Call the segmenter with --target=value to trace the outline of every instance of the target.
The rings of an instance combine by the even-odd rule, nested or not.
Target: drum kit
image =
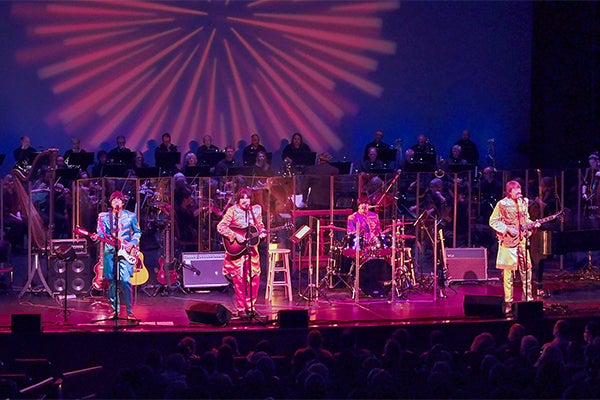
[[[354,299],[354,280],[356,276],[356,265],[357,259],[359,266],[359,289],[365,295],[375,298],[387,297],[391,292],[394,275],[396,280],[395,285],[398,297],[405,297],[402,293],[416,285],[415,274],[411,248],[406,242],[416,238],[416,236],[405,233],[405,227],[413,222],[397,221],[396,226],[395,238],[391,227],[382,231],[380,235],[367,240],[362,235],[346,234],[341,242],[332,240],[327,267],[327,272],[321,283],[321,287],[327,285],[331,289],[341,286],[349,289]],[[344,228],[337,227],[332,224],[320,227],[331,232],[338,231],[347,232]]]

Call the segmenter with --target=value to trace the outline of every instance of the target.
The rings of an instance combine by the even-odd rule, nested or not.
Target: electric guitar
[[[126,250],[124,243],[114,238],[107,238],[98,236],[98,240],[102,242],[110,245],[119,247],[117,255],[123,258],[130,264],[136,265],[138,258],[139,248],[138,250],[135,246],[129,251]],[[74,230],[74,234],[90,237],[91,233],[81,227],[77,226]]]
[[[249,228],[231,227],[229,228],[236,233],[245,237],[245,241],[240,243],[235,238],[232,242],[223,236],[223,245],[226,251],[230,256],[235,257],[240,256],[246,249],[246,244],[253,246],[257,245],[259,243],[261,234],[255,226],[250,226]],[[284,225],[279,227],[273,228],[264,233],[272,233],[286,229],[292,229],[293,225],[289,222]]]
[[[104,280],[103,273],[104,256],[103,258],[104,251],[104,247],[102,245],[100,253],[98,260],[94,266],[93,270],[95,275],[92,281],[92,285],[93,289],[100,291],[108,288],[108,281]]]
[[[551,221],[557,218],[561,218],[564,214],[564,210],[560,211],[547,217],[541,218],[534,221],[521,227],[521,234],[511,235],[508,231],[503,234],[497,233],[498,237],[504,247],[516,247],[520,242],[523,237],[523,232],[528,232],[528,235],[531,235],[533,227],[537,224],[543,224]]]
[[[172,259],[170,252],[170,229],[164,229],[164,256],[162,255],[160,256],[158,261],[159,267],[157,274],[156,279],[158,283],[164,286],[171,286],[177,283],[179,279],[178,273],[175,268],[175,259]]]

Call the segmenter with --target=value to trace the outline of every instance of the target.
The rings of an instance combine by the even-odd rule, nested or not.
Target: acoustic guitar
[[[255,226],[251,226],[248,228],[230,227],[231,230],[240,235],[245,237],[245,241],[239,243],[235,238],[232,242],[223,236],[223,245],[226,251],[230,256],[235,257],[239,256],[244,253],[247,245],[254,246],[258,244],[260,240],[260,233]],[[264,233],[272,233],[286,229],[292,229],[293,225],[289,222],[284,225],[279,227],[273,228]]]

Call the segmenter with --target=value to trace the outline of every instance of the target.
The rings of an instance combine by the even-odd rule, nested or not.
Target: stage
[[[476,335],[484,331],[491,332],[500,343],[505,339],[509,326],[518,321],[543,342],[551,340],[552,326],[557,319],[570,319],[575,340],[579,340],[586,320],[598,318],[600,278],[592,272],[579,269],[560,269],[553,263],[549,263],[543,284],[551,296],[535,299],[536,308],[523,308],[512,316],[501,313],[502,286],[499,272],[488,268],[487,279],[475,281],[452,281],[446,290],[447,298],[434,298],[430,280],[419,279],[417,285],[382,297],[368,296],[361,292],[357,301],[345,285],[307,289],[306,270],[293,275],[293,300],[286,299],[282,288],[275,288],[273,302],[264,300],[265,276],[256,307],[257,318],[228,317],[224,320],[191,321],[186,311],[200,304],[203,310],[233,310],[233,293],[229,286],[191,290],[178,286],[167,288],[153,285],[156,279],[151,269],[150,285],[136,287],[134,310],[137,320],[116,319],[106,320],[111,310],[106,298],[101,292],[91,291],[85,295],[71,296],[48,295],[44,290],[27,290],[19,298],[26,275],[26,266],[16,264],[13,290],[0,294],[0,334],[3,345],[0,359],[9,365],[17,359],[49,360],[56,373],[96,367],[90,374],[111,381],[119,369],[142,362],[150,350],[157,349],[164,354],[170,353],[178,341],[187,335],[196,338],[200,352],[217,347],[224,336],[236,336],[242,354],[248,354],[261,339],[269,341],[274,354],[284,357],[289,362],[294,350],[304,346],[308,329],[317,328],[323,332],[326,346],[334,352],[338,345],[337,341],[343,328],[354,328],[362,345],[381,353],[386,340],[395,329],[403,327],[410,331],[412,347],[419,352],[428,349],[431,330],[442,330],[454,348],[466,350]],[[516,284],[516,299],[520,296],[520,284]],[[85,380],[84,388],[90,389],[89,380]]]
[[[473,280],[451,280],[445,292],[447,298],[434,297],[432,276],[421,276],[417,273],[413,284],[392,291],[389,282],[385,283],[386,292],[373,294],[372,282],[364,281],[359,285],[359,299],[354,298],[352,290],[335,276],[333,280],[321,279],[317,289],[315,285],[309,286],[307,270],[292,273],[293,299],[287,299],[282,287],[275,288],[272,301],[265,300],[266,275],[263,267],[260,293],[256,305],[256,314],[261,317],[255,321],[228,315],[225,323],[206,323],[191,321],[185,310],[199,303],[219,305],[221,309],[234,310],[232,287],[222,285],[213,287],[187,288],[181,283],[167,287],[156,284],[155,271],[151,270],[147,285],[134,286],[134,313],[137,321],[125,320],[124,308],[118,320],[103,321],[111,311],[106,294],[92,289],[83,294],[65,296],[59,293],[49,295],[41,285],[35,283],[27,290],[21,290],[26,278],[26,256],[17,256],[12,291],[4,290],[0,298],[0,333],[11,332],[11,315],[16,314],[40,314],[42,333],[73,332],[103,332],[118,330],[132,332],[262,330],[279,328],[279,314],[289,312],[291,318],[302,318],[301,309],[308,313],[308,326],[318,328],[336,327],[399,326],[404,325],[468,323],[491,318],[513,320],[517,315],[497,316],[496,307],[502,296],[501,276],[497,270],[489,267],[485,279]],[[600,287],[599,276],[585,273],[581,268],[577,270],[561,269],[554,263],[549,263],[544,279],[544,286],[550,296],[542,298],[535,296],[535,300],[543,303],[543,318],[594,316],[598,307],[597,291]],[[483,296],[485,312],[483,316],[465,309],[465,295],[468,302]],[[305,327],[305,322],[291,321],[292,327]],[[518,282],[515,291],[516,301],[522,296]]]

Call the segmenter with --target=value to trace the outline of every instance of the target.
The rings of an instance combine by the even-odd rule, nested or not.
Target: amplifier
[[[470,281],[487,280],[487,248],[482,247],[480,248],[446,248],[446,262],[448,269],[449,281]]]
[[[182,252],[183,276],[183,286],[186,288],[200,288],[223,287],[230,285],[223,275],[222,270],[225,256],[225,252]]]
[[[59,239],[51,241],[51,254],[56,256],[57,250],[60,246],[67,245],[71,246],[74,250],[77,255],[87,255],[88,253],[87,244],[87,240],[83,238],[79,239]]]

